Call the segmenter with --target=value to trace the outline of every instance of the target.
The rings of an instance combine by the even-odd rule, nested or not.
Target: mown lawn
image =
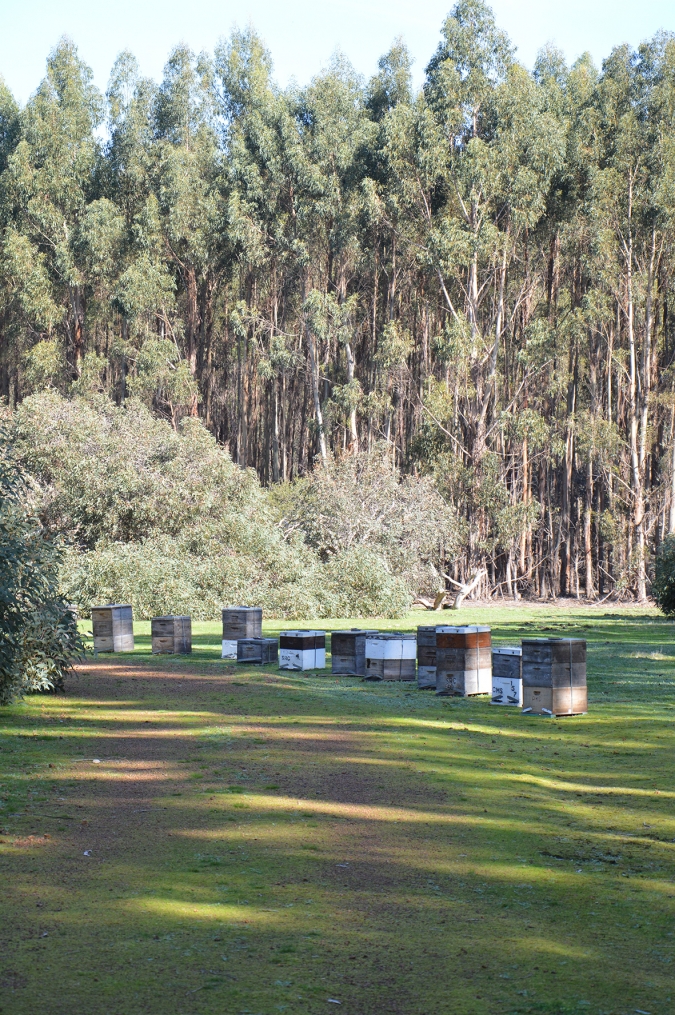
[[[0,1012],[25,1015],[265,1015],[340,1011],[348,1015],[495,1015],[579,1013],[671,1015],[675,1010],[675,737],[675,649],[672,624],[648,609],[515,607],[462,610],[461,621],[491,623],[495,643],[539,633],[583,636],[589,641],[589,715],[548,721],[476,700],[439,699],[412,686],[236,666],[219,660],[219,625],[196,624],[192,659],[149,656],[149,624],[138,624],[137,653],[89,660],[60,697],[36,696],[0,712]],[[328,625],[411,629],[436,618],[414,613],[404,623],[348,621]],[[267,633],[299,625],[270,623]]]

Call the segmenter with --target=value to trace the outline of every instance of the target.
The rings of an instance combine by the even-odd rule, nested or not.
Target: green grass
[[[672,624],[649,609],[510,607],[462,610],[461,621],[490,623],[495,643],[511,643],[524,635],[563,634],[587,638],[589,649],[589,715],[548,721],[476,700],[441,699],[406,684],[374,684],[322,674],[280,673],[271,667],[240,667],[220,660],[220,626],[195,623],[193,658],[151,657],[148,624],[137,624],[137,652],[89,661],[69,683],[66,696],[35,696],[0,712],[0,1012],[4,1015],[156,1015],[266,1015],[339,1011],[353,1015],[562,1015],[568,1013],[671,1015],[675,1010],[675,737],[675,648]],[[436,618],[420,612],[401,622],[368,622],[368,626],[409,629]],[[322,627],[367,626],[348,619]],[[270,623],[265,633],[300,625]],[[438,622],[456,622],[458,615],[443,613]]]

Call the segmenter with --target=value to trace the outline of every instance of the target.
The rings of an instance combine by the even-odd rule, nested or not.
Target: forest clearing
[[[7,1015],[39,1012],[97,1015],[323,1012],[480,1015],[673,1012],[675,860],[674,765],[675,656],[671,623],[650,608],[512,606],[463,609],[462,623],[490,623],[496,645],[538,632],[585,638],[588,644],[589,714],[549,720],[489,705],[486,699],[441,699],[408,683],[374,683],[322,673],[291,673],[221,661],[219,624],[194,623],[192,658],[150,656],[149,622],[135,623],[136,652],[85,660],[62,695],[33,695],[3,710],[0,720],[1,817],[0,1011]],[[430,615],[416,612],[402,621],[374,621],[371,627],[413,629]],[[267,622],[264,633],[278,635],[278,622]],[[327,629],[350,626],[345,620],[325,623]]]
[[[326,22],[332,57],[285,80],[257,29],[211,21],[194,47],[203,0],[187,6],[191,31],[183,38],[165,0],[152,17],[118,49],[102,21],[88,37],[67,32],[69,1],[31,0],[31,30],[15,31],[24,4],[9,5],[0,50],[0,1015],[539,1015],[672,1015],[675,1011],[675,6],[656,25],[641,6],[627,41],[618,37],[620,4],[593,18],[565,10],[575,48],[548,42],[524,62],[518,36],[553,6],[524,3],[507,34],[486,0],[456,0],[426,48],[410,49],[393,4],[379,18],[391,35],[367,73],[334,46],[337,20],[362,40],[367,5],[310,5]],[[23,65],[37,49],[50,7],[61,25],[39,81],[22,93],[8,77],[11,23]],[[149,77],[142,46],[167,26],[185,41],[164,50],[164,71]],[[308,21],[289,4],[275,6],[308,53]],[[119,5],[88,5],[88,17],[135,25]],[[87,63],[102,38],[109,50]]]

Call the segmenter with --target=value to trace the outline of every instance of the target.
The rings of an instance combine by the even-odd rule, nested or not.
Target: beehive
[[[281,633],[279,641],[279,665],[281,669],[298,670],[321,669],[325,668],[325,631],[288,631]]]
[[[184,616],[171,615],[153,618],[151,622],[152,654],[159,654],[166,653],[171,654],[191,654],[192,648],[191,616]]]
[[[263,665],[269,663],[278,663],[278,643],[276,638],[245,638],[237,640],[237,661]]]
[[[365,651],[366,637],[379,633],[374,630],[351,629],[342,631],[334,631],[331,636],[331,669],[334,674],[365,676],[366,672],[365,665]]]
[[[418,687],[421,689],[436,688],[436,627],[426,626],[418,626],[417,631],[417,673]]]
[[[492,648],[492,704],[511,706],[522,706],[522,675],[521,671],[522,651],[520,646]]]
[[[98,652],[125,652],[134,650],[133,619],[132,605],[111,604],[92,608],[91,613],[94,650]]]
[[[587,710],[586,641],[581,639],[550,638],[546,639],[523,639],[522,647],[523,709],[537,714],[562,715],[582,714]]]
[[[231,659],[237,659],[237,640],[245,638],[262,638],[262,608],[257,607],[239,606],[222,609],[222,658]]]
[[[380,680],[415,681],[416,657],[416,635],[399,632],[389,632],[370,635],[366,638],[365,655],[366,653],[366,678]]]
[[[491,629],[486,626],[444,626],[436,628],[436,655],[437,669],[436,692],[443,695],[467,696],[479,694],[490,694],[492,689]]]

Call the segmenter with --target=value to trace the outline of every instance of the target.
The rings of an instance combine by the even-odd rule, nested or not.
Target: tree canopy
[[[646,596],[650,556],[675,526],[675,36],[662,32],[636,49],[617,47],[598,69],[586,53],[570,67],[553,47],[543,49],[530,73],[484,0],[458,0],[446,19],[420,91],[414,93],[405,41],[397,39],[367,82],[340,56],[305,87],[276,85],[270,55],[253,30],[235,31],[210,54],[175,47],[159,83],[143,78],[130,52],[117,58],[105,97],[70,40],[62,40],[49,57],[44,79],[22,109],[0,85],[0,390],[12,409],[45,390],[72,400],[97,395],[115,407],[142,403],[180,436],[196,417],[241,469],[254,469],[263,487],[309,477],[316,459],[349,473],[340,460],[386,447],[392,471],[423,479],[458,523],[435,570],[451,568],[455,580],[484,567],[483,588],[507,594]],[[78,503],[74,486],[65,493],[84,553],[121,538],[136,546],[149,539],[141,508],[124,517],[94,464],[91,478],[111,512],[105,524]],[[309,541],[326,565],[340,526],[326,517]],[[336,476],[330,471],[304,494],[304,504]],[[120,467],[114,483],[143,483]]]

